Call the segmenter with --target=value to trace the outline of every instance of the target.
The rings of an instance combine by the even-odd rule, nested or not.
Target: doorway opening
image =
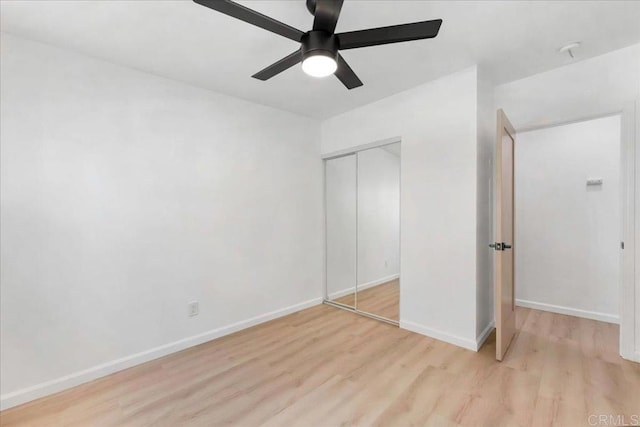
[[[625,267],[624,237],[630,233],[625,227],[625,216],[634,209],[624,200],[628,189],[629,175],[625,167],[625,158],[629,155],[623,135],[622,113],[518,131],[511,144],[512,186],[501,186],[500,166],[496,176],[497,241],[501,242],[500,234],[506,223],[513,231],[513,239],[507,244],[512,259],[506,260],[504,244],[496,249],[496,297],[497,359],[502,360],[513,337],[518,335],[514,322],[503,323],[499,315],[505,308],[504,293],[501,289],[505,262],[510,263],[512,280],[510,302],[514,313],[516,306],[571,316],[569,323],[591,325],[581,319],[608,323],[604,327],[620,336],[618,325],[623,317],[621,295]],[[504,219],[501,203],[509,191],[513,194],[512,217]],[[497,163],[505,164],[505,152],[500,152],[501,143],[499,135]],[[500,346],[501,335],[504,339]]]

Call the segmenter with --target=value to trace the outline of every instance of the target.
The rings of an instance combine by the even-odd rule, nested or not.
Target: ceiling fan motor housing
[[[335,35],[322,31],[317,30],[315,31],[309,31],[302,36],[301,43],[301,51],[303,60],[309,57],[317,55],[321,55],[333,58],[336,62],[338,57],[339,41]]]

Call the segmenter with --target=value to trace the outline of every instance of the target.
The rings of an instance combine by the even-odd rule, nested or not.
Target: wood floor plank
[[[368,288],[357,291],[357,296],[353,293],[345,295],[339,298],[335,299],[335,302],[341,303],[351,307],[354,307],[363,312],[376,315],[390,320],[399,321],[399,306],[400,294],[399,279],[395,279],[390,281]]]
[[[618,355],[618,326],[610,324],[521,308],[517,308],[517,323],[521,329],[502,363],[495,361],[495,334],[491,334],[482,349],[476,353],[333,307],[321,305],[245,330],[0,413],[0,426],[208,426],[225,425],[250,426],[415,425],[438,426],[563,426],[588,425],[589,414],[623,415],[628,418],[640,412],[640,365],[622,360]],[[390,298],[396,291],[388,285]],[[379,298],[384,287],[376,290]],[[378,306],[389,308],[385,301]]]

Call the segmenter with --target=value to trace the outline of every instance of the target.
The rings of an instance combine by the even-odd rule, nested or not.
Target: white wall
[[[4,407],[197,343],[264,319],[319,302],[322,286],[322,170],[316,121],[214,93],[11,36],[2,33],[1,58],[1,248],[1,394]],[[200,302],[200,316],[188,318],[186,304],[194,299]]]
[[[402,137],[401,199],[401,302],[400,323],[402,327],[470,348],[476,347],[476,281],[477,103],[477,76],[475,67],[381,100],[327,120],[322,125],[322,152],[327,153],[397,136]]]
[[[634,102],[640,95],[640,43],[632,46],[542,73],[516,81],[497,86],[495,90],[496,108],[503,108],[513,125],[518,129],[551,125],[563,122],[597,116],[606,113],[619,112],[626,104]]]
[[[518,134],[517,147],[515,151],[515,231],[516,297],[519,304],[617,323],[619,313],[620,245],[621,238],[620,185],[620,115],[604,118],[522,133]],[[602,186],[586,186],[587,178],[602,178]]]
[[[357,166],[358,177],[357,181],[358,251],[358,286],[363,286],[379,284],[399,275],[400,271],[400,157],[388,151],[384,148],[375,148],[357,152],[358,160]]]

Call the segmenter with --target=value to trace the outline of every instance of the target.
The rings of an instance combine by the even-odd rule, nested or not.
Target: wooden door
[[[516,332],[515,307],[514,260],[514,153],[516,135],[515,130],[502,110],[497,111],[497,127],[496,192],[496,240],[492,245],[495,251],[495,293],[496,325],[496,357],[499,362],[503,359]]]

